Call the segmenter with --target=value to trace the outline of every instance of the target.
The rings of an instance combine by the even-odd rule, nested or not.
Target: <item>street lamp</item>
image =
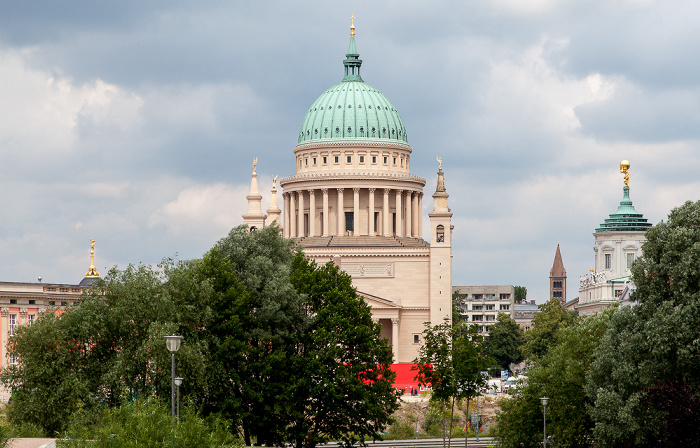
[[[175,422],[175,354],[179,349],[181,344],[182,336],[170,335],[172,336],[165,336],[166,340],[166,348],[170,351],[171,355],[171,415],[173,423]]]
[[[540,398],[543,406],[543,433],[544,431],[543,440],[543,448],[546,448],[546,407],[548,403],[549,398],[547,397]]]
[[[177,422],[179,425],[179,416],[180,412],[179,399],[179,389],[182,384],[184,378],[178,377],[174,379],[174,382],[176,386],[177,394]]]

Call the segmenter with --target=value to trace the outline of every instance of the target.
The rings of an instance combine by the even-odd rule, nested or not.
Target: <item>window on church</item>
[[[323,158],[323,163],[324,165],[327,164],[327,158],[325,155]]]
[[[313,160],[313,165],[316,165],[317,161],[316,157],[314,157]]]
[[[376,156],[372,156],[372,163],[375,164],[376,164]]]
[[[610,270],[611,268],[611,254],[607,253],[606,253],[604,257],[605,263],[605,268],[606,270]]]
[[[352,164],[352,156],[348,155],[346,159],[346,163],[350,164],[351,162]]]
[[[388,163],[388,157],[385,156],[383,159],[383,163],[386,164]]]
[[[360,157],[360,163],[364,163],[364,156],[362,155],[358,157]]]
[[[436,242],[440,243],[444,242],[445,235],[444,234],[444,226],[442,225],[438,225],[436,229]]]
[[[633,253],[627,253],[626,256],[627,266],[627,270],[631,269],[632,263],[633,263],[635,258],[635,254]]]
[[[27,323],[28,325],[32,325],[34,323],[36,314],[28,314],[27,317]]]
[[[418,334],[413,334],[413,344],[419,344],[420,342],[420,335]]]
[[[346,230],[349,231],[354,231],[354,212],[345,212]]]
[[[393,160],[393,164],[396,165],[396,157],[394,157]]]
[[[334,158],[334,163],[337,164],[339,163],[339,158],[340,157],[336,156]]]

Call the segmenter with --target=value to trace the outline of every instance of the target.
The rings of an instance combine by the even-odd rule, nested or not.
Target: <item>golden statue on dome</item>
[[[620,173],[624,173],[624,183],[625,187],[629,187],[629,173],[628,171],[630,167],[630,162],[627,160],[622,160],[620,164]]]
[[[98,278],[101,276],[100,275],[97,271],[95,266],[94,265],[94,249],[96,241],[91,238],[90,237],[90,242],[91,248],[90,252],[91,260],[91,264],[85,276],[87,278]]]

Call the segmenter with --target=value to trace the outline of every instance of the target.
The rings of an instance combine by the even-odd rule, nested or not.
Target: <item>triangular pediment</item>
[[[388,308],[401,309],[402,306],[393,301],[376,296],[359,291],[357,291],[358,295],[359,295],[369,304],[371,308]]]

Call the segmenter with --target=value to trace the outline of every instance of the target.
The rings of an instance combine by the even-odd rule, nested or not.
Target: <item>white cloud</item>
[[[246,212],[245,208],[234,209],[233,204],[241,204],[240,199],[247,194],[246,187],[233,188],[224,184],[217,184],[213,185],[197,186],[190,187],[180,192],[175,200],[169,202],[158,209],[148,218],[148,227],[165,227],[167,233],[173,236],[182,236],[198,232],[202,233],[224,235],[232,228],[234,224],[242,221],[240,215]]]

